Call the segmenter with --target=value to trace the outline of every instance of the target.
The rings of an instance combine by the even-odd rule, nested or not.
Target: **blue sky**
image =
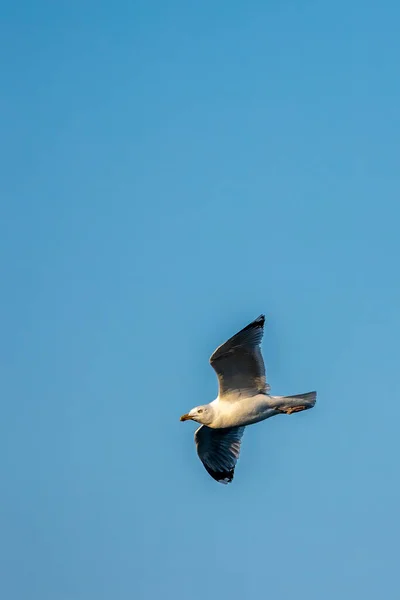
[[[256,598],[315,600],[398,598],[399,483],[400,187],[400,78],[399,4],[394,1],[281,2],[141,1],[24,2],[2,4],[1,184],[2,214],[0,235],[1,295],[1,391],[0,447],[2,459],[1,543],[1,595],[8,600],[82,600]],[[195,455],[193,423],[179,423],[180,413],[216,397],[216,379],[207,359],[215,347],[262,312],[268,317],[263,347],[273,394],[318,390],[318,403],[313,411],[269,420],[246,431],[234,482],[225,488],[210,479]]]

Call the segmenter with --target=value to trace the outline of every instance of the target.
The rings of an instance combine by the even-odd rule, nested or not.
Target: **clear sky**
[[[33,2],[5,0],[1,12],[1,265],[0,450],[1,454],[0,593],[5,600],[185,600],[263,598],[277,600],[398,599],[399,518],[400,156],[400,4],[395,0],[279,1],[143,0]],[[215,347],[262,312],[268,317],[263,347],[273,394],[319,391],[314,410],[272,419],[246,430],[234,481],[229,487],[217,484],[207,474],[194,452],[194,423],[179,423],[179,416],[193,406],[215,399],[218,385],[207,360]]]

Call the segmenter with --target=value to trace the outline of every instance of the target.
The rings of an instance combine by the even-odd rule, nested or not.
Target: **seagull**
[[[209,361],[217,375],[219,387],[218,397],[209,404],[196,407],[180,417],[180,421],[192,420],[201,424],[194,436],[198,455],[206,470],[213,479],[223,484],[228,484],[233,480],[236,463],[239,457],[241,442],[245,427],[279,414],[291,414],[312,408],[316,404],[316,391],[292,396],[273,396],[269,394],[270,387],[266,380],[265,368],[260,346],[264,331],[265,315],[260,316],[216,349]]]

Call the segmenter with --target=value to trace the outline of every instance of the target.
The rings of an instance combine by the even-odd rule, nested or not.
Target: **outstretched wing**
[[[265,368],[260,346],[266,316],[262,315],[255,320],[216,349],[209,360],[217,375],[219,384],[219,398],[224,401],[231,396],[236,399],[239,392],[246,392],[246,396],[269,392],[270,388],[266,381]]]
[[[195,431],[195,441],[198,455],[208,473],[217,481],[221,483],[226,484],[232,481],[236,464],[240,451],[241,440],[245,427],[234,427],[222,429],[212,429],[203,425]]]

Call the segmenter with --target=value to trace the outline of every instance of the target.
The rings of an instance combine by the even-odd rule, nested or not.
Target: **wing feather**
[[[198,455],[208,473],[217,481],[221,483],[226,484],[232,481],[236,464],[240,453],[241,440],[245,427],[234,427],[222,429],[212,429],[203,425],[195,431],[195,441]]]
[[[210,359],[210,363],[217,375],[219,386],[219,399],[227,399],[234,394],[236,398],[238,393],[245,391],[247,396],[268,392],[270,388],[266,381],[265,367],[260,347],[263,336],[265,319],[263,314],[215,350]]]

